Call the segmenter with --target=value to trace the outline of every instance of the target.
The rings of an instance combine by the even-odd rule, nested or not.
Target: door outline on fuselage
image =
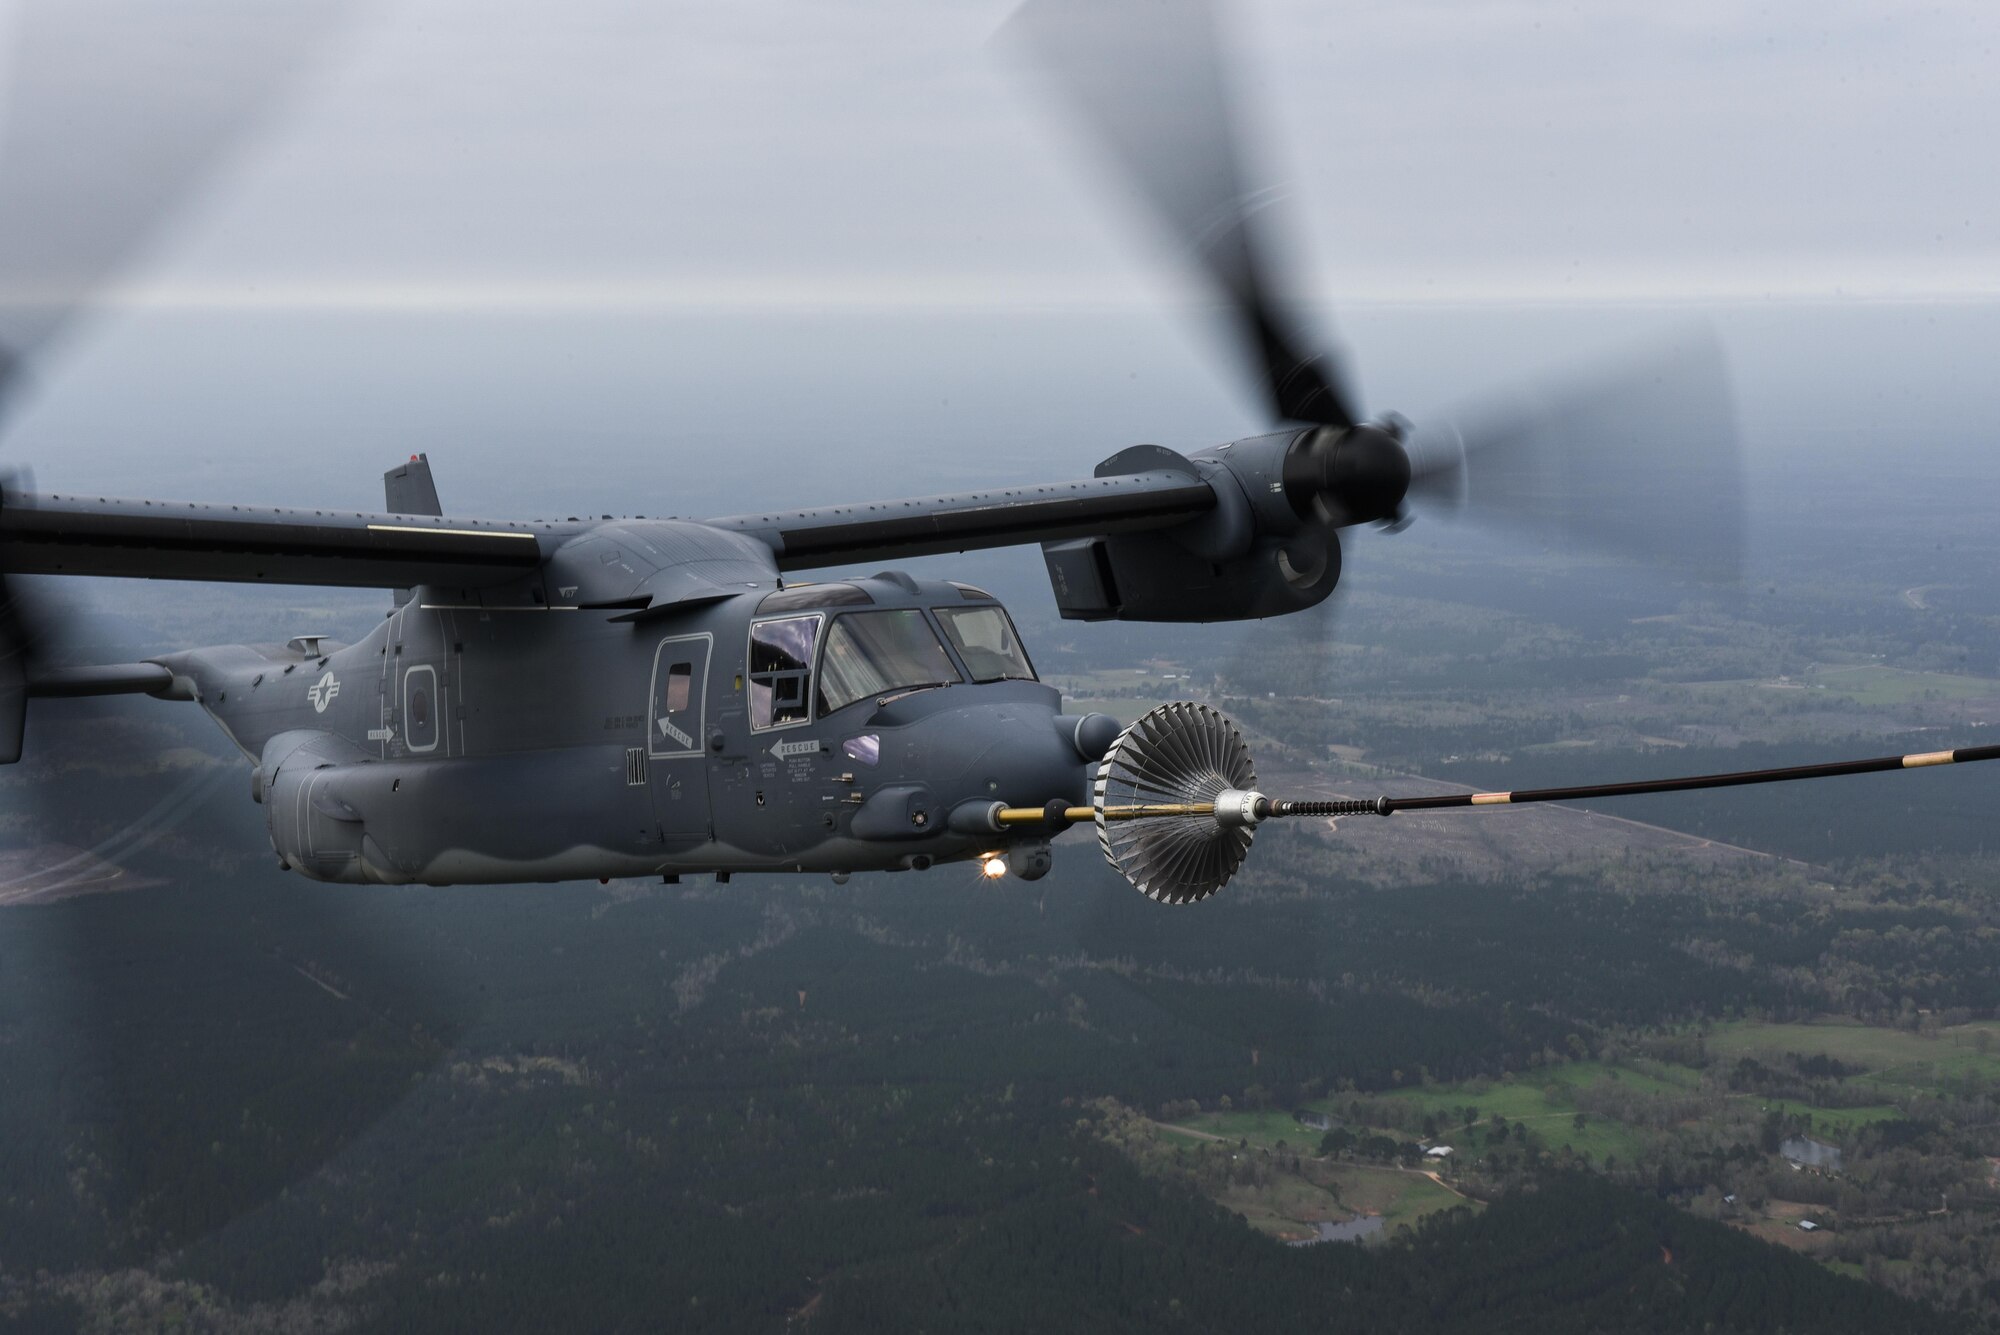
[[[714,637],[711,632],[666,637],[657,643],[651,671],[646,720],[647,754],[649,759],[668,759],[704,755],[705,749],[702,740],[706,732],[707,681],[713,654]],[[692,666],[689,687],[693,730],[686,734],[686,743],[673,749],[661,749],[681,741],[661,727],[661,673],[664,667],[670,668],[668,657],[671,647],[698,643],[702,646],[698,653],[691,652],[685,660]]]

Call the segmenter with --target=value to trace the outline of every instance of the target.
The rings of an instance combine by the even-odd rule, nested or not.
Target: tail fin
[[[442,510],[426,453],[418,453],[411,456],[408,462],[386,472],[384,476],[385,510],[392,514],[442,516]],[[395,606],[400,607],[410,599],[411,590],[399,587],[394,594]]]
[[[409,461],[386,472],[384,476],[386,511],[392,514],[442,516],[442,511],[427,456],[420,453],[411,456]]]

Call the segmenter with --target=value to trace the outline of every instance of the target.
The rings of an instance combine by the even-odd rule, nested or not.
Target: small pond
[[[1360,1241],[1382,1230],[1387,1220],[1381,1215],[1362,1215],[1343,1221],[1321,1221],[1316,1224],[1317,1234],[1314,1238],[1294,1241],[1289,1245],[1298,1246],[1307,1246],[1325,1242]]]

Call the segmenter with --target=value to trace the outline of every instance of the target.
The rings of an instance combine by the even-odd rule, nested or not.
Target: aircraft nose
[[[928,720],[927,757],[930,782],[949,805],[975,800],[1039,807],[1055,799],[1077,806],[1086,801],[1090,769],[1116,735],[1116,722],[1102,716],[1062,716],[1047,708],[1029,709],[1013,703],[960,709]]]

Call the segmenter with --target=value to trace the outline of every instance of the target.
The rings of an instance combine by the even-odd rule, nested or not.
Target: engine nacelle
[[[1270,617],[1302,610],[1324,601],[1337,583],[1342,563],[1337,533],[1329,528],[1284,539],[1260,538],[1246,555],[1221,561],[1206,560],[1177,543],[1170,534],[1145,533],[1044,544],[1044,553],[1061,615],[1066,619],[1207,622]]]
[[[285,867],[314,880],[354,884],[404,884],[413,878],[398,870],[369,836],[367,810],[377,790],[400,781],[391,771],[401,767],[377,763],[345,741],[322,732],[286,732],[270,739],[252,785],[264,807],[270,840]]]
[[[1294,431],[1239,441],[1189,457],[1155,446],[1136,446],[1099,464],[1098,477],[1156,470],[1182,471],[1207,482],[1218,498],[1215,507],[1197,520],[1169,529],[1043,543],[1045,560],[1061,615],[1067,619],[1202,622],[1262,618],[1303,610],[1325,600],[1339,580],[1342,556],[1336,525],[1347,516],[1328,513],[1287,493],[1285,472],[1314,441],[1315,433]]]

